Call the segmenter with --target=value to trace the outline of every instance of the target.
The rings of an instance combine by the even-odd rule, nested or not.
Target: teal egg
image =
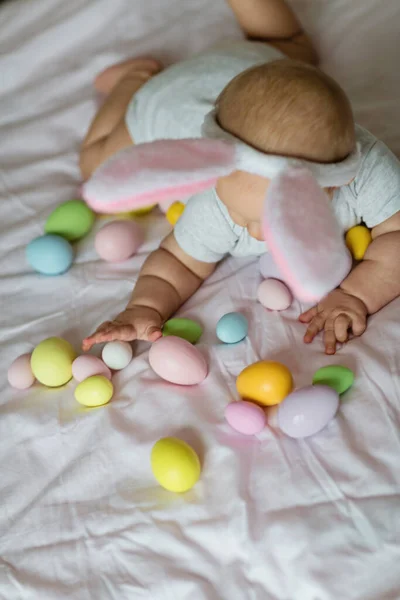
[[[219,340],[228,344],[233,344],[241,341],[247,336],[248,330],[248,322],[246,318],[242,313],[235,312],[225,314],[218,322],[216,329],[216,334]]]
[[[170,335],[182,338],[193,344],[197,342],[201,336],[203,331],[201,326],[196,322],[190,319],[186,318],[172,318],[165,323],[162,330],[163,336],[170,336]]]
[[[41,236],[31,241],[26,248],[26,257],[28,262],[35,271],[45,275],[58,275],[67,271],[71,266],[73,259],[73,251],[71,246],[67,240],[57,235],[49,235]]]
[[[95,214],[87,205],[83,200],[70,200],[57,207],[49,216],[45,224],[45,232],[49,234],[55,234],[60,236],[71,242],[78,240],[88,234],[92,227],[95,220]]]
[[[340,365],[330,365],[318,369],[314,375],[313,380],[313,385],[324,385],[332,388],[340,395],[347,391],[353,384],[354,380],[354,374],[352,370],[347,367]]]

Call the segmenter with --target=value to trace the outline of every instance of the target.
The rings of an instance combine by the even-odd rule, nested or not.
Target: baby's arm
[[[400,211],[371,230],[373,241],[368,248],[363,261],[356,266],[342,283],[339,289],[333,291],[315,307],[300,316],[301,321],[309,324],[305,337],[305,342],[311,342],[320,330],[324,330],[324,337],[325,349],[328,354],[333,354],[336,349],[336,342],[347,342],[349,329],[356,335],[360,335],[365,331],[367,316],[375,313],[400,295]]]
[[[173,232],[164,239],[159,248],[148,257],[141,270],[138,280],[126,309],[112,321],[107,321],[100,326],[95,333],[84,340],[82,346],[84,351],[88,351],[94,344],[117,340],[129,341],[139,339],[154,341],[161,337],[161,329],[164,322],[175,313],[182,304],[193,295],[203,282],[215,269],[217,263],[206,263],[193,259],[182,250],[176,241]]]

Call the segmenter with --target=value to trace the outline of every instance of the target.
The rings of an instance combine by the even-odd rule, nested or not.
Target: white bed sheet
[[[316,367],[333,362],[323,355],[320,341],[307,348],[301,342],[303,327],[296,322],[298,304],[282,315],[269,314],[254,301],[259,276],[254,261],[227,260],[179,313],[202,321],[206,330],[200,346],[210,365],[210,375],[203,385],[188,389],[163,383],[149,368],[146,343],[138,346],[133,364],[115,377],[115,401],[102,409],[83,410],[74,402],[72,382],[62,389],[50,390],[37,386],[22,394],[11,390],[5,382],[7,364],[47,336],[62,335],[78,347],[82,337],[124,305],[142,262],[168,228],[164,218],[154,215],[142,220],[147,239],[138,256],[119,266],[105,265],[95,257],[92,234],[78,245],[76,262],[68,274],[58,278],[44,278],[31,272],[24,259],[24,246],[42,231],[45,218],[52,208],[75,195],[79,177],[77,165],[78,146],[96,106],[90,82],[100,69],[129,55],[154,54],[168,63],[204,47],[221,37],[239,37],[240,32],[222,0],[30,0],[15,0],[0,5],[0,195],[1,351],[0,450],[0,598],[10,600],[188,600],[392,600],[400,598],[400,469],[399,300],[372,318],[366,335],[342,349],[333,361],[356,369],[356,385],[343,402],[338,416],[320,436],[297,442],[268,429],[255,440],[235,435],[223,421],[224,406],[235,398],[235,377],[245,365],[264,357],[280,359],[291,368],[297,385],[308,384]],[[340,80],[352,98],[357,119],[400,153],[399,84],[397,43],[400,6],[397,0],[292,0],[319,47],[325,68]],[[155,485],[148,459],[154,441],[166,435],[178,435],[192,443],[202,456],[203,470],[200,483],[184,496],[171,495]],[[250,335],[240,346],[221,347],[213,334],[218,317],[231,310],[244,310],[250,318]]]

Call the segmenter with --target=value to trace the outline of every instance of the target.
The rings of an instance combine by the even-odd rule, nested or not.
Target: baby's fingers
[[[108,323],[102,325],[94,334],[83,340],[82,347],[84,351],[88,351],[92,346],[96,344],[119,340],[120,341],[132,341],[136,339],[136,329],[131,325],[121,325],[114,323]]]
[[[315,337],[324,327],[325,322],[325,318],[322,314],[315,316],[308,327],[304,337],[304,343],[311,343]]]

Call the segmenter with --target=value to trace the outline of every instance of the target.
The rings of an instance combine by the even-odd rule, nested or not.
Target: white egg
[[[121,370],[125,368],[131,362],[133,353],[132,346],[128,342],[118,341],[113,341],[106,344],[103,349],[102,354],[102,359],[109,368],[113,370]]]

